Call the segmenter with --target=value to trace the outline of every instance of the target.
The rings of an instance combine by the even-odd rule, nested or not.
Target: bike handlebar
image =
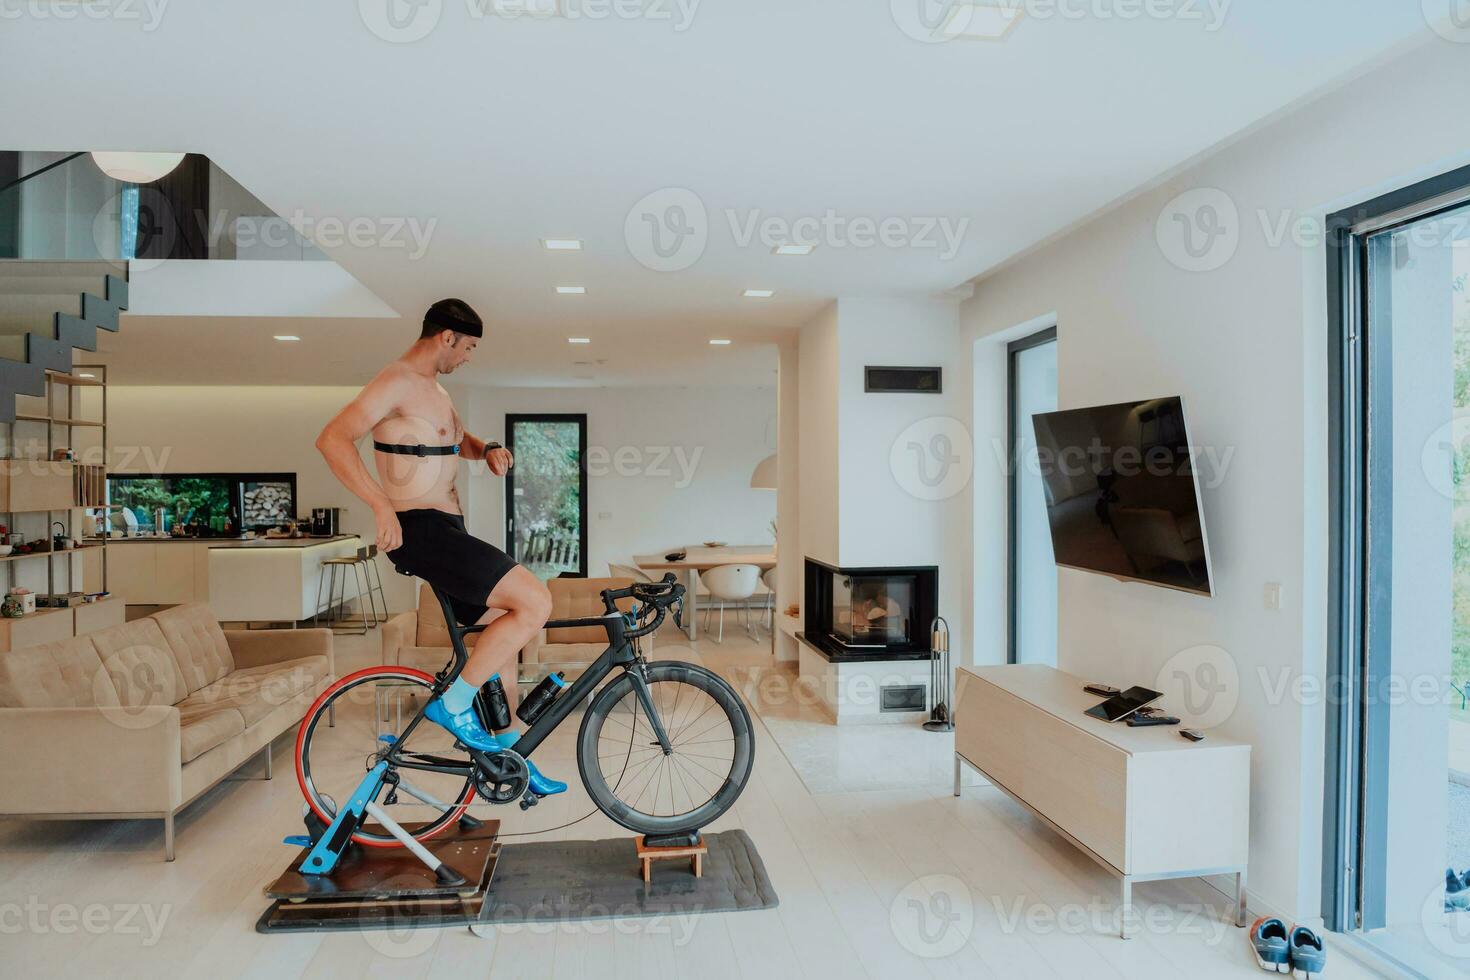
[[[670,572],[657,582],[635,583],[628,588],[603,590],[601,594],[607,613],[618,612],[616,604],[618,599],[633,598],[646,608],[655,609],[655,615],[650,621],[624,634],[626,638],[637,638],[653,632],[664,621],[669,607],[675,606],[675,621],[682,625],[682,606],[685,587],[675,581],[674,573]]]

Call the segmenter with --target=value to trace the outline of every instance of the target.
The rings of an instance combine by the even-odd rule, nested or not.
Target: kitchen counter
[[[109,545],[124,544],[193,544],[211,547],[290,547],[303,548],[358,537],[349,533],[329,536],[308,536],[300,538],[271,538],[259,537],[252,539],[240,537],[175,537],[171,536],[155,537],[134,537],[112,536],[105,538],[84,538],[84,544],[97,544],[105,542]]]
[[[323,583],[323,560],[356,556],[363,543],[357,535],[341,534],[330,537],[235,540],[204,539],[199,552],[207,563],[211,611],[223,622],[297,622],[311,618],[331,603]],[[358,574],[338,575],[339,592],[345,591],[347,600],[355,596],[360,586]]]
[[[258,537],[254,539],[195,539],[203,543],[207,543],[210,548],[255,549],[308,548],[331,544],[347,540],[357,540],[358,534],[339,534],[330,536],[310,536],[299,538],[270,538]]]
[[[282,575],[283,596],[302,596],[294,601],[272,603],[272,612],[283,612],[289,607],[310,617],[314,612],[320,563],[324,558],[353,556],[364,543],[354,534],[315,538],[250,539],[217,537],[107,537],[108,587],[130,604],[169,605],[193,601],[208,602],[218,612],[245,602],[252,610],[263,586],[258,580]],[[240,615],[238,619],[290,618]],[[270,559],[282,559],[279,566]],[[215,567],[224,560],[226,567]]]

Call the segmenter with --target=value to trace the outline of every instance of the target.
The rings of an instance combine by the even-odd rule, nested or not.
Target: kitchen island
[[[222,622],[296,622],[312,618],[331,602],[322,583],[324,559],[354,556],[362,545],[357,535],[340,534],[328,537],[318,537],[214,541],[208,545],[209,605]],[[348,596],[356,591],[355,579],[349,574]]]
[[[361,543],[356,534],[325,537],[279,538],[124,537],[115,535],[108,538],[108,588],[130,605],[170,605],[193,601],[206,602],[223,622],[261,621],[294,622],[314,616],[322,559],[354,554]]]

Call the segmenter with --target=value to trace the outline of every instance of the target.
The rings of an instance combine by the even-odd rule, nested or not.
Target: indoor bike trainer
[[[602,592],[605,611],[601,616],[547,622],[547,629],[595,627],[607,632],[609,648],[570,685],[554,677],[556,691],[546,697],[528,696],[517,713],[528,728],[511,747],[489,754],[467,748],[431,722],[423,726],[423,708],[458,677],[468,658],[463,638],[485,627],[458,625],[447,596],[435,590],[450,634],[452,660],[435,676],[397,665],[368,668],[335,681],[309,710],[296,739],[297,773],[305,798],[306,834],[285,838],[303,852],[266,893],[277,902],[257,926],[263,931],[315,927],[350,916],[360,928],[376,916],[393,919],[429,917],[425,924],[478,923],[489,913],[488,891],[499,852],[498,821],[480,822],[465,811],[477,797],[492,804],[518,802],[523,811],[541,799],[530,786],[528,756],[571,712],[591,698],[578,735],[578,768],[592,801],[607,817],[641,834],[639,850],[700,846],[699,828],[729,809],[745,786],[752,765],[753,739],[748,712],[733,687],[704,668],[676,661],[644,662],[636,641],[657,629],[671,606],[680,619],[683,589],[669,574],[663,581]],[[359,686],[386,683],[414,691],[424,702],[398,733],[377,733],[369,751],[332,751],[327,728],[317,724]],[[365,772],[355,783],[338,778],[342,758],[364,757]],[[502,696],[500,717],[476,700],[488,730],[505,729],[510,721]],[[405,819],[400,803],[420,808],[427,821]],[[320,784],[335,776],[341,805]],[[617,667],[624,672],[598,690]],[[618,607],[619,600],[633,600],[630,611]]]

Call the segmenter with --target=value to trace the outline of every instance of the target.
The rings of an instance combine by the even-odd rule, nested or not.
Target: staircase
[[[96,351],[98,329],[117,332],[120,312],[128,307],[128,283],[118,276],[120,265],[104,261],[0,260],[0,424],[15,421],[17,395],[44,395],[46,371],[71,373],[73,348]]]

